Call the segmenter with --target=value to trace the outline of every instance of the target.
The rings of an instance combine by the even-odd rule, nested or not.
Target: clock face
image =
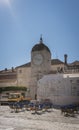
[[[43,62],[43,56],[40,54],[36,54],[33,59],[34,64],[39,65]]]

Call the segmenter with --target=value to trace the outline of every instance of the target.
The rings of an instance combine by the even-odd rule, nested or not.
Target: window
[[[75,81],[78,83],[79,83],[79,80]]]
[[[22,73],[22,70],[19,70],[19,73]]]

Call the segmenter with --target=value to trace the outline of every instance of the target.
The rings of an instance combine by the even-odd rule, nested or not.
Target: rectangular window
[[[79,83],[79,80],[75,81],[78,83]]]
[[[19,70],[19,73],[22,73],[22,70]]]

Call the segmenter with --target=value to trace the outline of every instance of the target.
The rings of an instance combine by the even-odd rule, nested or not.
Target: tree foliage
[[[19,86],[21,87],[15,86],[10,86],[6,87],[0,87],[0,93],[4,92],[5,91],[27,91],[27,89],[28,88],[24,87]]]

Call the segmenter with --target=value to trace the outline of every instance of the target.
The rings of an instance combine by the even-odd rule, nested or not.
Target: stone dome
[[[36,51],[47,50],[49,52],[50,52],[49,48],[43,43],[42,37],[41,36],[40,40],[41,41],[32,48],[32,52]]]

